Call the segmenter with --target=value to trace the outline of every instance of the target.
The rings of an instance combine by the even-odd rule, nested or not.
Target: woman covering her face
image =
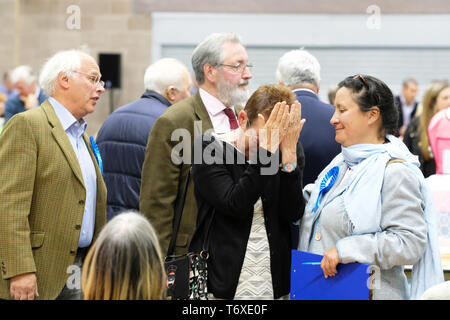
[[[325,278],[334,276],[339,272],[337,265],[355,262],[370,264],[375,273],[372,277],[376,280],[371,292],[373,299],[418,299],[427,288],[443,281],[443,277],[434,220],[434,208],[430,200],[430,194],[419,167],[419,162],[399,139],[395,137],[398,114],[391,91],[382,81],[371,76],[357,75],[345,79],[339,83],[335,101],[335,112],[330,122],[336,129],[335,139],[342,145],[342,151],[321,173],[315,183],[305,187],[304,195],[307,202],[300,229],[299,250],[324,255],[321,264]],[[413,265],[411,289],[404,273],[404,265]]]
[[[202,157],[201,163],[194,163],[192,170],[198,207],[197,229],[190,246],[190,251],[200,251],[208,234],[208,286],[209,298],[232,299],[276,299],[289,296],[290,285],[291,223],[298,220],[303,213],[304,205],[301,189],[302,173],[304,162],[303,150],[298,142],[299,135],[305,121],[301,119],[301,107],[294,95],[288,88],[280,85],[261,86],[249,99],[244,110],[238,114],[239,128],[226,135],[206,134],[195,145],[201,147]],[[210,223],[209,233],[205,230]]]

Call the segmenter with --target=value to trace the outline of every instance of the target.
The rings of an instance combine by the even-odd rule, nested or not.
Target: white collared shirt
[[[199,93],[203,103],[206,108],[210,118],[215,132],[219,134],[227,133],[227,132],[231,131],[229,120],[227,116],[223,111],[226,107],[222,102],[212,95],[206,91],[199,87]],[[235,113],[234,105],[230,109]]]
[[[294,93],[298,91],[305,91],[310,92],[317,96],[317,95],[313,90],[305,88],[300,88],[292,90]]]

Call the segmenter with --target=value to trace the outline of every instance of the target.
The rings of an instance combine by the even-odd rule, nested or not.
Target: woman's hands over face
[[[273,153],[276,151],[286,132],[289,122],[289,106],[284,102],[278,102],[273,109],[270,115],[263,128],[259,130],[259,142],[261,147]],[[263,115],[259,114],[258,113],[258,117],[264,119]]]
[[[300,133],[306,120],[301,118],[301,104],[297,101],[295,101],[290,108],[288,125],[285,131],[285,134],[280,144],[280,149],[282,153],[290,152],[294,153],[296,152],[296,148],[299,138]]]
[[[282,151],[296,152],[296,147],[300,132],[305,122],[305,119],[301,120],[301,104],[297,101],[293,103],[290,108],[284,101],[276,104],[263,128],[259,131],[259,141],[261,147],[273,153],[279,146]],[[261,114],[257,116],[263,118]]]

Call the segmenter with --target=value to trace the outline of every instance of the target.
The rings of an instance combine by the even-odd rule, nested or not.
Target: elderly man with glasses
[[[97,101],[104,90],[98,65],[92,57],[80,51],[71,50],[57,53],[43,65],[39,81],[42,89],[50,96],[41,106],[17,115],[7,123],[0,138],[0,175],[2,179],[0,186],[0,264],[1,268],[0,299],[81,299],[80,280],[82,260],[97,234],[106,222],[106,190],[101,171],[101,158],[94,141],[85,134],[86,124],[83,117],[94,111]]]
[[[196,94],[171,106],[155,123],[149,137],[142,174],[142,180],[140,196],[140,209],[149,219],[157,231],[163,252],[167,252],[173,232],[174,211],[182,205],[179,201],[193,159],[190,152],[194,141],[194,135],[199,135],[208,130],[212,129],[217,133],[225,133],[239,127],[236,116],[249,96],[249,81],[252,76],[250,70],[247,53],[238,35],[230,33],[216,33],[209,36],[196,47],[192,56],[192,65],[199,88]],[[184,203],[181,222],[176,238],[175,253],[186,253],[196,225],[197,207],[194,195],[192,180],[188,185],[186,199]],[[172,152],[177,150],[180,140],[172,138],[172,134],[182,131],[188,134],[187,141],[183,139],[183,159],[180,163]]]
[[[5,120],[7,121],[15,115],[15,114],[26,111],[38,106],[45,101],[48,97],[37,84],[36,76],[33,72],[31,67],[26,65],[22,65],[15,68],[11,73],[10,80],[15,90],[8,98],[5,104]]]

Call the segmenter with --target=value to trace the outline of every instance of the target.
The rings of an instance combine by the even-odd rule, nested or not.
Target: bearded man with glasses
[[[155,123],[149,137],[142,173],[142,180],[140,196],[140,211],[146,215],[158,233],[162,251],[166,253],[172,236],[174,213],[175,207],[180,206],[177,202],[180,198],[193,158],[185,155],[182,163],[174,163],[171,150],[181,141],[174,141],[170,138],[177,128],[189,131],[191,141],[186,143],[191,149],[194,141],[194,134],[201,134],[208,130],[212,129],[217,133],[225,133],[238,128],[237,115],[248,98],[249,94],[249,81],[252,77],[247,53],[238,35],[231,33],[216,33],[209,36],[196,47],[192,56],[192,65],[199,88],[196,94],[171,106]],[[194,196],[192,180],[188,185],[180,227],[177,236],[175,250],[176,254],[186,253],[196,225],[197,207]],[[194,128],[195,123],[202,125]],[[183,152],[188,152],[187,148]]]

